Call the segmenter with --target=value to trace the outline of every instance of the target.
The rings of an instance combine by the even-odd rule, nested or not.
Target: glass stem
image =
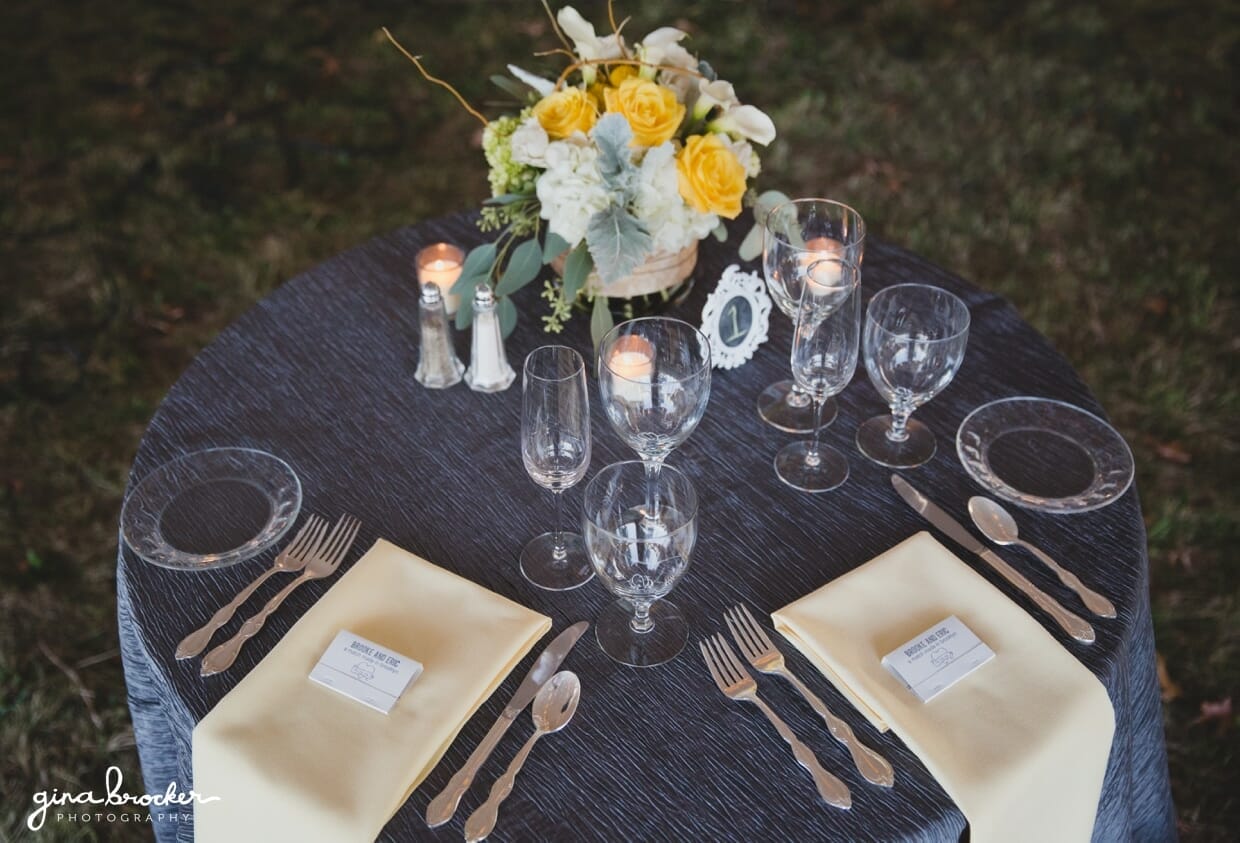
[[[901,404],[892,408],[892,419],[891,426],[886,435],[889,440],[895,442],[903,442],[907,440],[909,436],[907,429],[907,423],[912,411],[911,407]]]
[[[563,510],[563,490],[558,490],[553,492],[555,500],[555,520],[553,526],[553,543],[552,558],[555,563],[563,563],[567,556],[567,552],[564,539],[564,535],[561,529]]]
[[[646,515],[648,519],[655,519],[659,511],[660,501],[658,482],[664,458],[658,457],[643,457],[643,464],[645,472],[646,494]]]
[[[825,401],[825,396],[821,398],[815,396],[813,402],[813,429],[810,447],[805,456],[805,464],[811,467],[817,467],[821,461],[819,452],[821,419]]]
[[[634,617],[630,620],[630,625],[633,630],[638,633],[647,633],[654,628],[654,623],[649,614],[651,603],[650,601],[634,600]]]

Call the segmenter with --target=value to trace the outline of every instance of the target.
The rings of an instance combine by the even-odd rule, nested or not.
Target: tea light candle
[[[460,301],[459,296],[450,293],[451,288],[461,275],[464,258],[464,252],[458,247],[448,243],[437,243],[426,247],[419,251],[416,257],[417,278],[419,285],[433,283],[439,288],[443,297],[447,315],[454,315],[458,308]]]
[[[840,261],[844,255],[844,247],[840,241],[825,236],[811,239],[806,242],[807,252],[800,257],[801,264],[805,272],[806,282],[817,296],[838,291],[841,287],[842,267]]]
[[[612,381],[614,393],[629,402],[639,403],[649,400],[653,370],[654,349],[651,343],[643,337],[630,335],[618,338],[613,346],[606,367],[619,378]]]

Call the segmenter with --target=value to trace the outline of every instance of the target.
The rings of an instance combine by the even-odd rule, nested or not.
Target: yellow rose
[[[625,80],[638,76],[638,69],[632,65],[615,65],[610,71],[608,75],[609,84],[614,87],[619,87]]]
[[[673,137],[685,114],[685,106],[676,99],[674,92],[651,81],[629,76],[617,87],[604,90],[607,111],[623,114],[633,131],[633,146],[657,146]]]
[[[556,140],[570,137],[576,130],[587,134],[598,120],[598,112],[593,99],[582,89],[570,87],[549,94],[535,105],[533,112],[539,123],[551,139]]]
[[[741,212],[741,201],[746,189],[746,170],[733,152],[716,134],[689,136],[677,157],[678,192],[690,206],[703,213],[714,213],[733,220]]]

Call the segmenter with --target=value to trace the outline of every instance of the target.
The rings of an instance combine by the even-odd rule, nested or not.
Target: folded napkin
[[[1114,712],[1103,684],[1034,619],[924,531],[772,615],[776,628],[799,649],[882,731],[890,727],[918,756],[960,808],[970,824],[972,843],[995,841],[1090,841],[1114,729]],[[995,652],[995,658],[924,704],[880,664],[883,655],[953,614]]]
[[[217,796],[221,799],[195,807],[195,837],[198,843],[237,840],[371,841],[442,756],[463,725],[551,625],[551,620],[406,552],[380,539],[293,627],[273,649],[193,730],[194,789],[205,797]],[[308,674],[342,628],[423,663],[424,670],[386,716],[309,679]]]

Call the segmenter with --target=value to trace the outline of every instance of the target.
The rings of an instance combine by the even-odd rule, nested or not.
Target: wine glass
[[[826,257],[842,258],[860,268],[864,254],[865,224],[860,215],[851,207],[832,200],[810,198],[793,200],[776,207],[767,216],[763,230],[763,266],[768,288],[777,307],[796,323],[805,268],[816,260]],[[769,424],[785,432],[810,433],[815,417],[810,397],[792,380],[785,379],[770,385],[759,395],[757,403],[759,415]],[[822,408],[817,425],[822,426],[830,423],[836,415],[835,403],[829,399]]]
[[[621,663],[641,667],[659,665],[673,658],[684,646],[688,633],[687,623],[677,606],[661,598],[668,594],[687,569],[697,534],[697,493],[687,477],[674,467],[665,466],[654,479],[661,502],[658,522],[650,522],[645,513],[648,479],[644,462],[630,461],[609,465],[593,477],[586,487],[583,514],[583,534],[596,573],[618,600],[605,608],[596,621],[596,635],[603,652]]]
[[[589,464],[591,451],[589,407],[584,360],[575,350],[562,346],[550,345],[535,349],[526,357],[523,373],[523,406],[521,431],[522,459],[527,472],[536,483],[552,492],[556,502],[556,518],[553,531],[536,536],[524,548],[520,557],[520,569],[527,580],[541,588],[560,591],[578,587],[593,578],[593,571],[581,535],[561,530],[563,492],[584,478]]]
[[[923,284],[899,284],[883,289],[872,298],[867,309],[864,333],[865,366],[872,384],[891,408],[891,414],[872,418],[859,427],[856,438],[858,449],[871,460],[888,467],[911,468],[927,462],[936,452],[935,436],[925,424],[909,418],[914,409],[929,401],[951,382],[963,361],[970,321],[969,309],[959,298],[943,289]]]
[[[654,483],[667,456],[689,436],[702,418],[709,398],[711,374],[710,343],[699,330],[686,322],[666,317],[649,317],[627,321],[616,326],[604,337],[599,347],[598,368],[600,393],[608,420],[623,440],[638,453],[651,481],[646,513],[653,518],[659,509],[658,485]]]
[[[813,262],[805,272],[794,335],[791,362],[795,382],[810,396],[816,423],[826,399],[845,389],[855,372],[859,350],[860,316],[860,288],[858,272],[854,264],[834,257]],[[807,492],[824,492],[840,486],[848,477],[849,467],[845,456],[834,448],[820,446],[820,425],[814,424],[811,440],[793,443],[780,450],[775,457],[776,474],[787,484]]]

